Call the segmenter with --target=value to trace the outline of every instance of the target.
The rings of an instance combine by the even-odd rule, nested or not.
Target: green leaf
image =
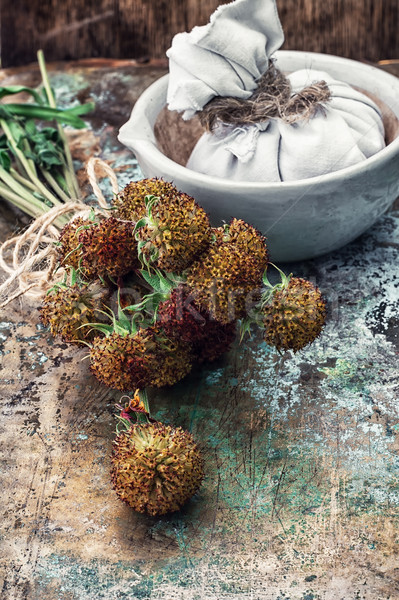
[[[145,217],[142,218],[136,222],[133,233],[136,237],[136,239],[138,239],[137,235],[138,231],[141,227],[143,227],[148,224],[148,219]],[[146,243],[144,242],[138,242],[141,243],[143,245]]]
[[[64,162],[61,157],[59,152],[48,142],[48,144],[44,145],[40,148],[38,148],[38,161],[44,166],[52,167],[53,165],[60,166],[64,164]]]
[[[120,291],[118,288],[118,320],[120,325],[126,330],[130,331],[131,326],[131,322],[130,320],[124,312],[120,304]]]
[[[38,166],[46,168],[46,170],[51,171],[53,166],[63,166],[65,163],[62,153],[57,145],[46,137],[41,130],[41,132],[37,132],[29,137],[29,141],[32,147],[32,151],[25,151],[25,156],[32,159]]]
[[[55,120],[61,123],[72,126],[77,129],[83,128],[87,125],[78,116],[91,111],[94,107],[94,103],[88,103],[72,109],[60,109],[30,104],[9,104],[0,106],[0,117],[8,120],[13,118],[14,115],[21,116],[30,119],[34,118],[41,119],[45,121],[50,121]]]
[[[109,325],[94,323],[86,323],[77,328],[79,329],[83,327],[91,326],[92,328],[93,329],[105,334],[106,335],[111,334],[114,330],[113,326]]]
[[[267,268],[266,268],[262,276],[262,281],[265,286],[269,287],[273,287],[269,281],[267,274]]]
[[[83,115],[88,113],[94,110],[95,106],[95,102],[88,102],[84,104],[80,104],[76,106],[71,108],[65,109],[69,113],[73,115]],[[57,110],[61,110],[63,109],[59,109]]]
[[[33,119],[29,119],[25,121],[25,131],[27,135],[31,138],[38,133],[38,131],[34,120]]]
[[[116,333],[122,336],[125,336],[129,334],[130,332],[130,321],[129,324],[129,329],[127,330],[122,326],[118,324],[119,323],[115,321],[113,325],[113,329],[115,332]]]
[[[78,243],[78,245],[67,253],[65,257],[64,257],[62,261],[64,264],[68,264],[66,262],[71,255],[75,252],[81,249],[83,245],[82,243]],[[62,245],[62,244],[63,243],[59,244]]]
[[[126,311],[136,312],[140,311],[145,308],[145,306],[146,302],[145,301],[132,305],[125,306],[123,310]]]
[[[148,297],[147,304],[151,303],[154,308],[158,306],[159,304],[160,303],[164,301],[168,298],[169,294],[162,293],[158,292],[155,292],[155,293]]]
[[[36,103],[40,105],[43,104],[43,100],[40,94],[35,90],[31,88],[24,86],[7,86],[3,87],[0,87],[0,100],[8,95],[12,95],[20,93],[25,92],[31,95],[35,99]]]
[[[159,201],[160,199],[160,198],[154,195],[149,195],[145,196],[144,200],[146,208],[148,208],[148,205],[152,204],[156,201]]]
[[[60,158],[58,154],[52,149],[48,148],[43,148],[38,151],[37,158],[37,163],[41,166],[49,167],[48,168],[50,171],[52,166],[60,166],[64,164],[64,163]]]
[[[147,273],[149,272],[145,270],[141,270],[140,272],[145,281],[151,285],[151,286],[155,291],[163,293],[165,288],[161,281],[159,274],[159,272],[155,272],[154,274]]]
[[[51,141],[57,144],[58,145],[62,145],[62,141],[59,134],[58,130],[53,127],[46,127],[42,129],[41,128],[41,133],[46,139]]]
[[[169,294],[173,288],[174,286],[172,282],[163,277],[161,277],[160,280],[160,288],[161,293],[165,294]]]
[[[11,167],[11,160],[7,150],[3,149],[0,149],[0,165],[7,171],[9,171]]]
[[[241,321],[240,330],[239,328],[240,334],[240,344],[243,340],[244,336],[248,333],[250,338],[251,336],[251,326],[253,323],[252,319],[248,318],[246,318]]]
[[[131,325],[131,334],[132,336],[136,335],[139,329],[139,326],[135,324],[135,320],[133,317]]]
[[[172,288],[176,288],[179,284],[184,283],[186,282],[187,278],[186,276],[177,274],[178,273],[170,272],[166,272],[165,275],[166,279],[170,282]]]
[[[17,121],[10,121],[8,124],[9,129],[13,138],[18,146],[22,144],[24,139],[26,138],[26,134],[23,128]],[[3,107],[0,106],[0,114],[1,116],[1,111]]]
[[[76,269],[72,267],[71,270],[71,286],[75,285],[77,281],[77,273]]]
[[[146,200],[149,199],[148,203],[147,201],[146,204],[146,208],[148,217],[152,222],[152,214],[153,208],[157,205],[160,200],[160,198],[156,196],[146,196]]]
[[[56,282],[46,293],[46,295],[49,295],[53,293],[58,291],[60,289],[66,289],[70,286],[67,285],[67,274],[65,273],[63,282]]]

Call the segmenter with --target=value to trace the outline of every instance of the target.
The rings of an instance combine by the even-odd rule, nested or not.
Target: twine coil
[[[291,124],[301,120],[308,120],[320,110],[324,110],[323,105],[331,99],[331,93],[325,81],[320,81],[306,87],[300,92],[293,94],[290,82],[284,74],[275,67],[272,60],[268,69],[259,80],[257,88],[248,100],[244,100],[232,97],[216,97],[209,101],[198,115],[201,123],[207,131],[213,131],[218,121],[223,123],[240,125],[245,124],[252,124],[278,118],[286,123]]]
[[[0,268],[9,276],[0,286],[0,298],[5,298],[0,304],[0,308],[4,308],[8,303],[22,295],[33,298],[40,298],[51,285],[51,280],[57,266],[57,256],[55,244],[58,240],[60,231],[54,224],[62,215],[86,216],[94,209],[96,214],[103,214],[109,207],[99,187],[96,172],[96,168],[101,168],[110,179],[113,193],[117,194],[119,190],[116,175],[110,166],[98,157],[91,157],[86,165],[86,169],[91,186],[98,202],[98,206],[92,207],[85,204],[79,199],[73,200],[60,206],[55,206],[39,217],[35,219],[29,227],[23,233],[8,240],[0,246]],[[61,276],[65,273],[61,269],[59,272]]]

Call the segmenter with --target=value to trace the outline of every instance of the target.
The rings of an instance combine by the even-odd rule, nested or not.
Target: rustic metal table
[[[120,396],[101,385],[89,374],[85,352],[56,341],[39,323],[37,303],[21,298],[2,311],[0,327],[1,371],[1,561],[2,567],[1,598],[5,600],[95,600],[99,599],[204,600],[391,600],[399,598],[399,390],[398,377],[399,323],[399,210],[395,206],[373,228],[347,247],[319,259],[282,267],[317,283],[329,301],[328,323],[321,338],[306,351],[281,356],[256,337],[232,349],[219,363],[197,369],[175,387],[150,393],[155,418],[189,429],[202,445],[206,459],[206,478],[200,491],[180,512],[159,518],[141,516],[119,502],[109,483],[109,458],[115,427],[115,404]],[[75,137],[74,158],[83,161],[94,153],[111,162],[122,185],[141,176],[134,158],[116,142],[116,131],[128,116],[134,101],[146,86],[166,71],[159,65],[139,65],[126,61],[92,61],[51,65],[51,79],[62,102],[95,98],[96,108],[90,130]],[[0,239],[4,239],[27,221],[0,200]],[[37,84],[40,78],[35,67],[0,72],[0,82]]]

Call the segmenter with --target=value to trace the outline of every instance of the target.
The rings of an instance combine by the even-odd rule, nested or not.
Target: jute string
[[[0,304],[0,308],[4,308],[8,303],[22,295],[33,298],[41,298],[51,285],[53,276],[57,266],[57,254],[55,244],[58,240],[60,231],[55,223],[61,216],[70,214],[72,218],[78,216],[86,216],[93,210],[98,214],[103,214],[109,207],[98,185],[96,170],[100,168],[110,179],[113,193],[117,194],[119,190],[116,175],[109,165],[97,157],[91,157],[88,162],[86,168],[88,178],[97,200],[98,205],[94,207],[86,205],[79,199],[73,200],[63,205],[54,207],[44,214],[35,219],[32,223],[23,233],[8,240],[0,246],[0,268],[9,276],[0,286],[0,298],[5,298]],[[58,273],[62,279],[63,271],[60,269]]]
[[[276,68],[272,60],[269,67],[260,79],[256,90],[248,100],[243,100],[231,97],[217,97],[211,100],[198,114],[201,124],[209,131],[213,130],[218,121],[228,124],[252,124],[266,121],[272,118],[277,118],[287,123],[291,124],[300,120],[309,120],[318,110],[324,110],[323,104],[329,101],[331,97],[330,91],[325,81],[317,82],[305,88],[300,92],[293,94],[290,82],[284,74]]]

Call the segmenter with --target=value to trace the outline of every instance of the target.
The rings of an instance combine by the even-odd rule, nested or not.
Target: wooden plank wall
[[[173,35],[179,31],[190,30],[195,24],[204,24],[218,4],[227,2],[218,0],[1,0],[1,58],[3,67],[24,64],[34,61],[36,50],[40,47],[44,49],[47,60],[67,60],[90,57],[132,58],[144,60],[164,57]],[[372,61],[389,58],[399,58],[399,0],[277,0],[279,12],[286,35],[285,49],[293,49],[323,52]]]

